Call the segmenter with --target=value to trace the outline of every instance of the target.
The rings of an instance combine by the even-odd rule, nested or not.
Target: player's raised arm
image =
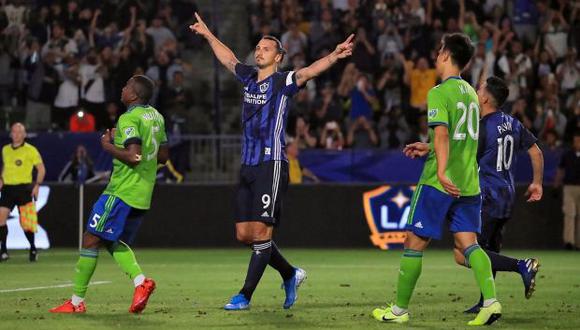
[[[527,201],[529,202],[533,202],[541,200],[543,193],[543,186],[542,188],[543,177],[544,163],[543,154],[537,144],[533,144],[528,150],[528,153],[530,157],[532,165],[533,171],[533,182],[529,186],[525,195],[529,197]]]
[[[197,21],[197,22],[189,26],[190,30],[202,36],[207,40],[211,47],[215,55],[222,64],[230,71],[235,74],[235,68],[236,64],[240,62],[236,57],[235,54],[212,33],[196,11],[194,15]]]
[[[109,153],[115,158],[129,166],[133,167],[137,166],[140,162],[142,158],[141,153],[141,145],[134,143],[128,144],[126,148],[121,148],[117,147],[112,143],[115,133],[115,129],[108,130],[108,128],[101,138],[101,144],[104,150]]]
[[[308,80],[312,79],[328,69],[333,65],[340,59],[345,58],[352,55],[353,47],[354,46],[353,42],[354,34],[352,34],[342,43],[337,45],[336,49],[328,55],[316,61],[310,65],[301,69],[296,72],[296,82],[298,86],[303,86]]]

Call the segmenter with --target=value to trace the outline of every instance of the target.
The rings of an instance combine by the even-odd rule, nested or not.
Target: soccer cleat
[[[392,304],[386,308],[376,308],[372,313],[373,318],[377,320],[382,322],[393,323],[405,323],[409,321],[409,314],[410,313],[406,312],[401,315],[397,315],[393,313],[392,309],[393,305]]]
[[[250,308],[250,302],[243,294],[239,293],[231,298],[229,303],[224,306],[224,309],[230,311],[241,310],[245,310]]]
[[[475,314],[479,313],[480,310],[482,306],[482,302],[479,302],[470,308],[464,311],[464,313],[469,314]]]
[[[2,252],[0,255],[0,262],[3,262],[8,260],[9,258],[9,256],[7,252]]]
[[[141,285],[137,286],[135,289],[132,304],[129,309],[129,312],[134,313],[138,313],[142,312],[145,308],[147,304],[148,300],[150,296],[153,292],[155,290],[156,286],[155,282],[151,278],[146,278]]]
[[[282,285],[285,291],[286,295],[285,301],[283,307],[284,309],[288,309],[292,307],[296,301],[298,297],[298,289],[302,283],[306,280],[307,276],[305,271],[300,268],[295,268],[295,272],[293,277],[285,281]]]
[[[501,317],[502,310],[501,305],[497,300],[490,305],[486,307],[481,307],[481,308],[476,318],[468,322],[468,326],[475,326],[490,325]]]
[[[533,258],[530,258],[518,261],[518,268],[524,284],[525,290],[525,295],[526,299],[531,298],[535,290],[535,278],[539,270],[540,265],[538,260]]]
[[[38,254],[36,249],[31,249],[29,252],[29,261],[32,262],[36,262],[38,259]]]
[[[69,299],[59,306],[51,309],[48,311],[51,313],[85,313],[86,311],[86,307],[83,301],[78,306],[74,306],[71,299]]]

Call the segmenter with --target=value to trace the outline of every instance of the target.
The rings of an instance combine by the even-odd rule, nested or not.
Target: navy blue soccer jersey
[[[258,72],[255,67],[239,63],[235,67],[235,75],[243,84],[242,128],[243,136],[241,161],[243,165],[256,165],[266,161],[287,161],[285,153],[285,134],[290,98],[299,91],[294,71],[284,72],[277,72],[262,81],[257,81]]]
[[[479,174],[483,202],[482,211],[489,216],[497,218],[510,218],[515,198],[514,177],[513,171],[515,155],[522,150],[527,150],[537,142],[537,138],[516,119],[500,111],[496,111],[483,117],[480,122],[480,130],[478,152]]]

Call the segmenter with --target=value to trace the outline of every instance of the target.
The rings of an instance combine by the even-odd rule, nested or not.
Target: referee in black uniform
[[[9,259],[6,243],[8,234],[7,219],[11,211],[15,206],[19,206],[20,223],[27,239],[30,244],[30,250],[29,259],[33,262],[37,260],[37,253],[34,241],[35,232],[37,231],[37,216],[34,201],[38,197],[39,187],[45,176],[45,168],[38,150],[33,146],[25,142],[26,132],[24,125],[20,123],[16,123],[11,126],[10,136],[12,140],[11,144],[5,145],[2,149],[2,159],[3,163],[0,180],[0,239],[1,243],[0,250],[0,262],[5,261]],[[33,185],[32,178],[33,167],[37,170],[36,180]]]

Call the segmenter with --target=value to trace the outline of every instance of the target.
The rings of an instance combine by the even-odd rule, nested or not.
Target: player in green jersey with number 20
[[[139,227],[144,214],[149,208],[156,179],[157,165],[168,160],[168,148],[164,145],[167,141],[163,116],[154,108],[148,104],[154,93],[154,82],[146,76],[138,75],[132,77],[123,89],[121,99],[128,109],[119,119],[115,129],[107,130],[101,139],[102,148],[113,156],[113,172],[108,186],[94,205],[84,234],[80,256],[75,269],[73,296],[63,304],[49,311],[55,313],[82,313],[86,311],[84,299],[89,283],[95,269],[100,248],[105,247],[121,268],[134,282],[135,290],[132,304],[128,310],[133,313],[139,313],[145,308],[149,297],[155,288],[155,281],[145,277],[130,247]]]
[[[478,244],[476,235],[481,231],[481,202],[478,173],[477,156],[479,128],[479,106],[476,91],[459,75],[469,62],[475,50],[467,35],[456,33],[443,36],[435,67],[442,82],[429,91],[427,104],[430,144],[430,151],[418,185],[413,195],[407,226],[407,237],[404,245],[405,249],[400,264],[396,303],[386,308],[375,309],[372,314],[375,319],[385,322],[403,323],[409,320],[408,308],[410,299],[421,272],[423,252],[427,247],[431,239],[441,239],[444,224],[449,223],[449,229],[454,235],[455,247],[462,251],[475,275],[476,281],[484,298],[484,304],[476,318],[467,325],[489,325],[501,316],[501,306],[496,297],[495,286],[489,258]]]

